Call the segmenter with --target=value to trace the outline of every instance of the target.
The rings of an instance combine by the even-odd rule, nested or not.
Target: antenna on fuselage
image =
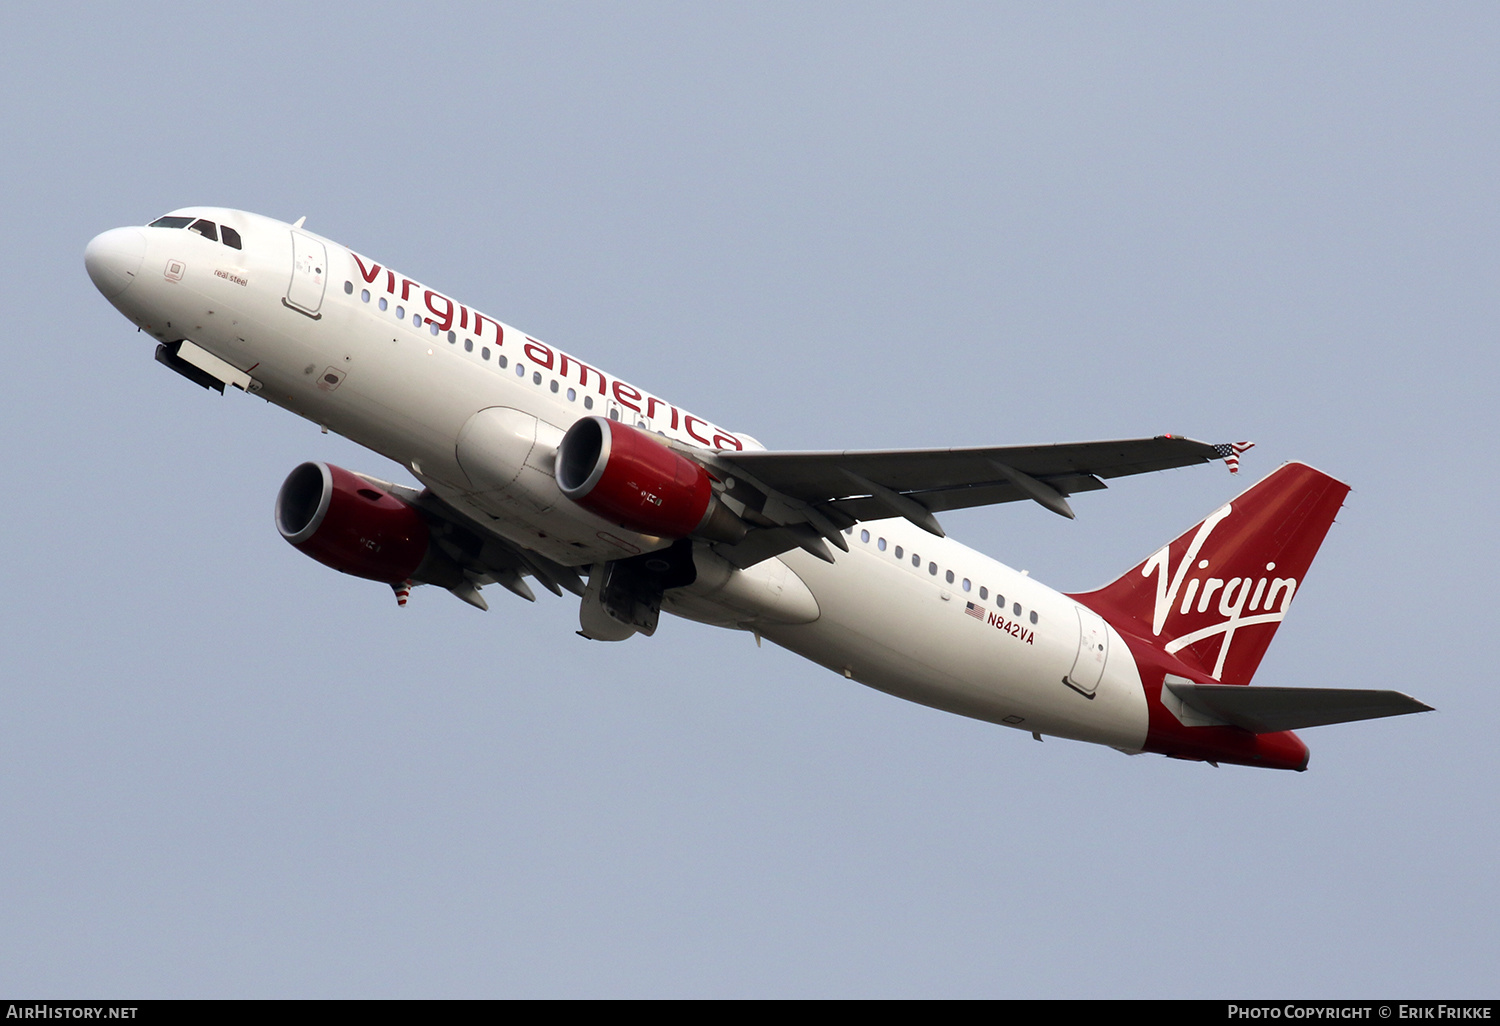
[[[293,223],[292,228],[296,229],[300,229],[303,225],[306,219],[306,215],[300,217]]]

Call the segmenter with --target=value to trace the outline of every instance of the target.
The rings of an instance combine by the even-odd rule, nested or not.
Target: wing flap
[[[903,493],[918,502],[932,513],[1025,500],[1031,497],[1010,481],[999,480],[976,484],[914,491]],[[893,514],[877,497],[861,496],[835,500],[829,504],[831,508],[845,512],[858,522],[888,518]],[[1063,477],[1046,479],[1048,484],[1064,495],[1107,488],[1105,484],[1092,476],[1069,475]]]

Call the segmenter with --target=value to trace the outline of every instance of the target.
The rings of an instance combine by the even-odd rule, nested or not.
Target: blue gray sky
[[[0,610],[0,993],[44,996],[1494,996],[1500,949],[1495,723],[1496,324],[1500,322],[1500,8],[1486,4],[843,4],[809,4],[179,5],[32,5],[12,13],[0,43],[3,382],[10,493]],[[579,640],[573,601],[495,599],[488,615],[424,588],[400,611],[386,588],[326,571],[276,536],[270,506],[284,474],[305,458],[398,477],[400,468],[249,396],[208,394],[170,373],[87,281],[81,251],[92,234],[194,202],[238,206],[308,225],[772,447],[827,448],[1001,444],[1162,434],[1258,441],[1238,481],[1216,466],[1128,480],[1076,500],[1074,523],[1025,504],[945,516],[949,533],[1057,587],[1079,591],[1111,578],[1285,459],[1305,459],[1355,489],[1256,678],[1265,685],[1398,687],[1439,713],[1308,731],[1312,768],[1302,775],[1183,763],[1012,732],[900,702],[742,636],[680,621],[619,646]]]

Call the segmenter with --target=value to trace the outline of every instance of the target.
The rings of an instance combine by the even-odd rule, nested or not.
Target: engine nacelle
[[[282,537],[306,554],[333,569],[359,577],[391,584],[412,580],[448,585],[450,579],[462,576],[457,566],[433,548],[427,523],[412,506],[348,471],[322,462],[307,462],[294,469],[280,488],[275,505],[275,520]]]
[[[635,532],[665,538],[700,537],[716,541],[737,542],[746,535],[747,526],[715,497],[709,472],[648,433],[622,423],[595,416],[575,421],[558,446],[555,463],[555,480],[565,496],[596,515]]]

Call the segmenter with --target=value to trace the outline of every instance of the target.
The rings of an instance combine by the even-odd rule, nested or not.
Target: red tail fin
[[[1347,493],[1348,486],[1304,464],[1290,463],[1277,470],[1115,581],[1098,591],[1072,596],[1123,630],[1159,647],[1196,670],[1224,683],[1248,684],[1271,641]]]

